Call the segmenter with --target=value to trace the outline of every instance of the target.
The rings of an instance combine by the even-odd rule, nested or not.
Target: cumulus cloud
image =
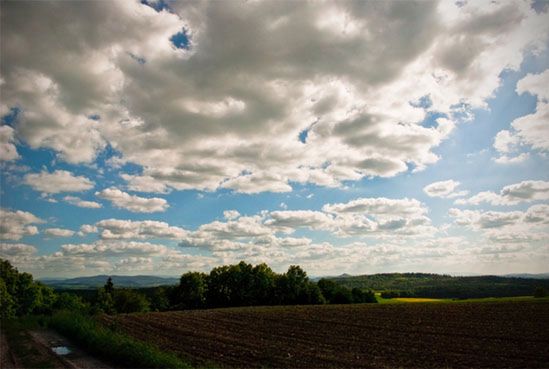
[[[44,223],[42,220],[31,213],[19,210],[15,211],[11,211],[6,209],[0,208],[0,239],[18,240],[25,236],[37,235],[38,231],[38,228],[32,224]]]
[[[94,225],[86,224],[82,224],[84,225],[81,225],[79,232],[78,230],[78,235],[81,236],[92,233],[96,233],[98,232],[98,228]]]
[[[137,257],[127,257],[129,258],[124,258],[120,260],[115,263],[114,268],[116,271],[125,272],[129,272],[134,273],[139,271],[141,272],[146,271],[150,271],[154,270],[153,258]]]
[[[12,244],[10,243],[0,243],[0,255],[5,258],[9,257],[22,256],[26,256],[31,255],[36,253],[37,251],[36,247],[27,244],[19,243]]]
[[[15,160],[19,158],[15,144],[14,129],[11,127],[3,124],[0,128],[0,161],[8,161]]]
[[[199,226],[196,230],[187,232],[180,242],[181,247],[202,247],[211,249],[217,252],[241,250],[245,250],[255,247],[274,249],[281,247],[291,247],[312,245],[312,239],[287,237],[300,229],[329,232],[336,237],[367,237],[382,238],[416,236],[423,234],[432,234],[437,232],[426,215],[428,209],[416,199],[359,198],[347,203],[333,204],[326,204],[321,211],[301,210],[264,211],[254,216],[237,216],[231,212],[225,214],[226,221],[216,221]]]
[[[461,191],[455,192],[456,188],[459,186],[460,182],[452,180],[448,180],[446,181],[441,181],[432,183],[424,187],[423,190],[428,196],[433,197],[450,198],[463,196],[467,195],[468,191]]]
[[[468,210],[462,210],[454,208],[449,210],[450,216],[454,217],[456,224],[469,227],[475,230],[481,230],[500,229],[504,231],[514,230],[533,230],[533,227],[540,226],[542,227],[549,223],[549,205],[541,204],[532,206],[525,211],[510,211],[506,212],[492,211]]]
[[[523,162],[529,159],[531,154],[527,153],[520,153],[519,155],[513,156],[502,155],[494,159],[495,162],[499,164],[518,164]]]
[[[240,213],[238,211],[234,210],[225,210],[223,213],[224,218],[228,220],[233,220],[239,217],[240,215]]]
[[[79,207],[88,208],[101,208],[102,206],[101,204],[93,201],[86,201],[74,196],[64,196],[63,200],[68,203]]]
[[[529,74],[519,81],[518,81],[516,90],[518,94],[528,93],[537,97],[537,104],[535,112],[515,119],[511,124],[512,130],[502,130],[496,135],[494,143],[494,148],[500,153],[500,157],[495,161],[502,164],[516,163],[527,159],[526,152],[510,158],[509,154],[513,154],[517,152],[520,146],[527,146],[539,151],[544,152],[549,151],[549,126],[546,124],[549,119],[549,94],[546,86],[549,85],[549,68],[543,72],[539,74]]]
[[[529,180],[503,187],[499,193],[488,191],[481,192],[467,199],[459,199],[455,201],[455,205],[478,205],[482,203],[488,203],[492,205],[514,205],[525,202],[540,201],[545,201],[549,200],[549,182],[545,181],[537,181]]]
[[[74,236],[75,232],[71,230],[58,228],[48,228],[44,230],[44,234],[49,235],[47,236],[62,237],[69,237]]]
[[[122,173],[121,176],[128,183],[127,186],[128,190],[139,192],[165,193],[169,193],[169,189],[166,184],[158,181],[154,178],[150,176],[137,175],[133,175]]]
[[[124,257],[131,256],[154,255],[162,255],[170,253],[171,249],[163,245],[154,244],[146,242],[124,241],[101,241],[101,240],[91,244],[66,244],[61,246],[61,251],[64,255],[71,256],[107,257],[123,255]]]
[[[142,213],[161,212],[165,211],[169,206],[168,202],[164,199],[155,197],[149,198],[142,197],[135,195],[131,195],[116,188],[111,187],[95,193],[95,195],[103,199],[110,201],[115,207],[125,209],[134,212]]]
[[[311,229],[322,230],[329,230],[335,228],[335,223],[332,216],[323,212],[307,210],[298,210],[294,211],[276,211],[269,213],[269,219],[264,223],[268,226],[288,232],[294,232],[296,229],[304,227]]]
[[[83,176],[74,176],[71,172],[63,170],[56,170],[51,173],[44,171],[37,173],[29,173],[24,176],[24,183],[30,186],[35,190],[43,193],[44,194],[55,194],[65,192],[82,192],[90,189],[94,187],[94,182]]]
[[[175,239],[179,239],[185,236],[187,231],[182,228],[171,226],[167,223],[163,222],[149,220],[141,221],[137,221],[113,219],[107,219],[97,222],[95,226],[91,226],[87,225],[82,231],[87,233],[100,231],[101,238],[106,239],[139,239],[154,238]]]
[[[119,160],[143,166],[141,175],[123,175],[131,191],[164,193],[170,190],[226,188],[245,193],[291,191],[291,183],[311,183],[323,186],[340,186],[343,181],[378,176],[388,177],[410,170],[421,170],[439,159],[433,151],[474,108],[483,106],[498,86],[501,70],[519,68],[525,51],[540,50],[546,44],[548,29],[547,13],[534,11],[527,2],[468,2],[459,6],[451,2],[368,3],[309,3],[289,4],[281,2],[170,3],[171,12],[159,12],[139,2],[124,1],[101,4],[94,2],[72,2],[61,5],[51,2],[7,2],[2,9],[3,36],[2,77],[5,81],[1,112],[17,106],[20,110],[15,123],[16,136],[34,148],[43,147],[55,150],[61,159],[72,163],[90,162],[108,144],[120,153]],[[176,48],[169,39],[183,29],[189,38],[188,48]],[[533,140],[535,136],[525,133],[533,123],[516,123],[521,139]],[[422,124],[430,111],[447,115],[428,127]],[[428,107],[415,103],[424,97],[431,101]],[[524,87],[537,92],[535,85],[524,82]],[[544,115],[540,103],[537,112]]]
[[[427,213],[427,209],[422,203],[415,199],[410,199],[406,198],[402,199],[374,198],[359,198],[345,203],[327,204],[323,206],[322,210],[328,213],[363,213],[380,217],[407,216],[420,216]]]

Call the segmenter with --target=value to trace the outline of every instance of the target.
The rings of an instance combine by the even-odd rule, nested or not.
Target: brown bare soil
[[[456,368],[484,367],[549,368],[549,302],[499,302],[486,303],[365,305],[343,305],[239,308],[122,315],[102,318],[105,324],[112,325],[138,338],[174,352],[196,365],[211,363],[228,367],[329,368],[441,367]]]

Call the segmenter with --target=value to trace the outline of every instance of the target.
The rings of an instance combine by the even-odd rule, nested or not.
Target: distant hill
[[[549,291],[549,279],[528,277],[524,278],[504,276],[474,276],[458,277],[447,275],[420,273],[383,273],[383,274],[331,277],[327,278],[339,284],[349,288],[359,288],[365,290],[402,292],[409,296],[439,298],[465,298],[498,297],[532,295],[536,288],[541,287]]]
[[[148,276],[144,275],[140,276],[121,276],[113,275],[112,278],[115,287],[137,288],[154,287],[164,285],[173,285],[179,283],[179,278],[171,277],[166,277]],[[105,283],[109,276],[107,275],[98,275],[96,276],[82,277],[67,279],[46,279],[40,281],[43,283],[56,289],[93,289],[104,286]]]
[[[508,274],[504,276],[507,277],[522,278],[533,279],[549,279],[549,273],[540,273],[536,274],[526,273],[521,273],[519,274]]]

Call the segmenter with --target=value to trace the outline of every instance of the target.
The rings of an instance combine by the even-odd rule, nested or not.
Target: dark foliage
[[[28,273],[21,273],[6,260],[0,259],[0,318],[4,319],[22,315],[51,313],[54,304],[56,299],[56,295],[52,289],[38,282],[34,281],[32,275]]]
[[[546,289],[542,287],[539,287],[535,289],[534,293],[534,297],[539,298],[545,297],[549,296],[549,294]]]
[[[549,290],[549,280],[490,276],[455,277],[447,275],[443,275],[420,273],[389,273],[383,274],[330,278],[330,280],[342,286],[364,290],[386,291],[381,296],[386,298],[397,297],[453,298],[511,297],[516,296],[531,296],[538,286]]]

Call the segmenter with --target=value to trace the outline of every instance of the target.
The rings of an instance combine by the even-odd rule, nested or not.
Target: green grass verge
[[[92,318],[73,312],[60,312],[53,315],[50,320],[49,325],[61,333],[72,339],[83,347],[85,347],[92,353],[120,366],[131,368],[193,368],[190,364],[185,362],[174,354],[163,351],[156,347],[141,341],[135,339],[129,336],[112,330],[98,323]]]

